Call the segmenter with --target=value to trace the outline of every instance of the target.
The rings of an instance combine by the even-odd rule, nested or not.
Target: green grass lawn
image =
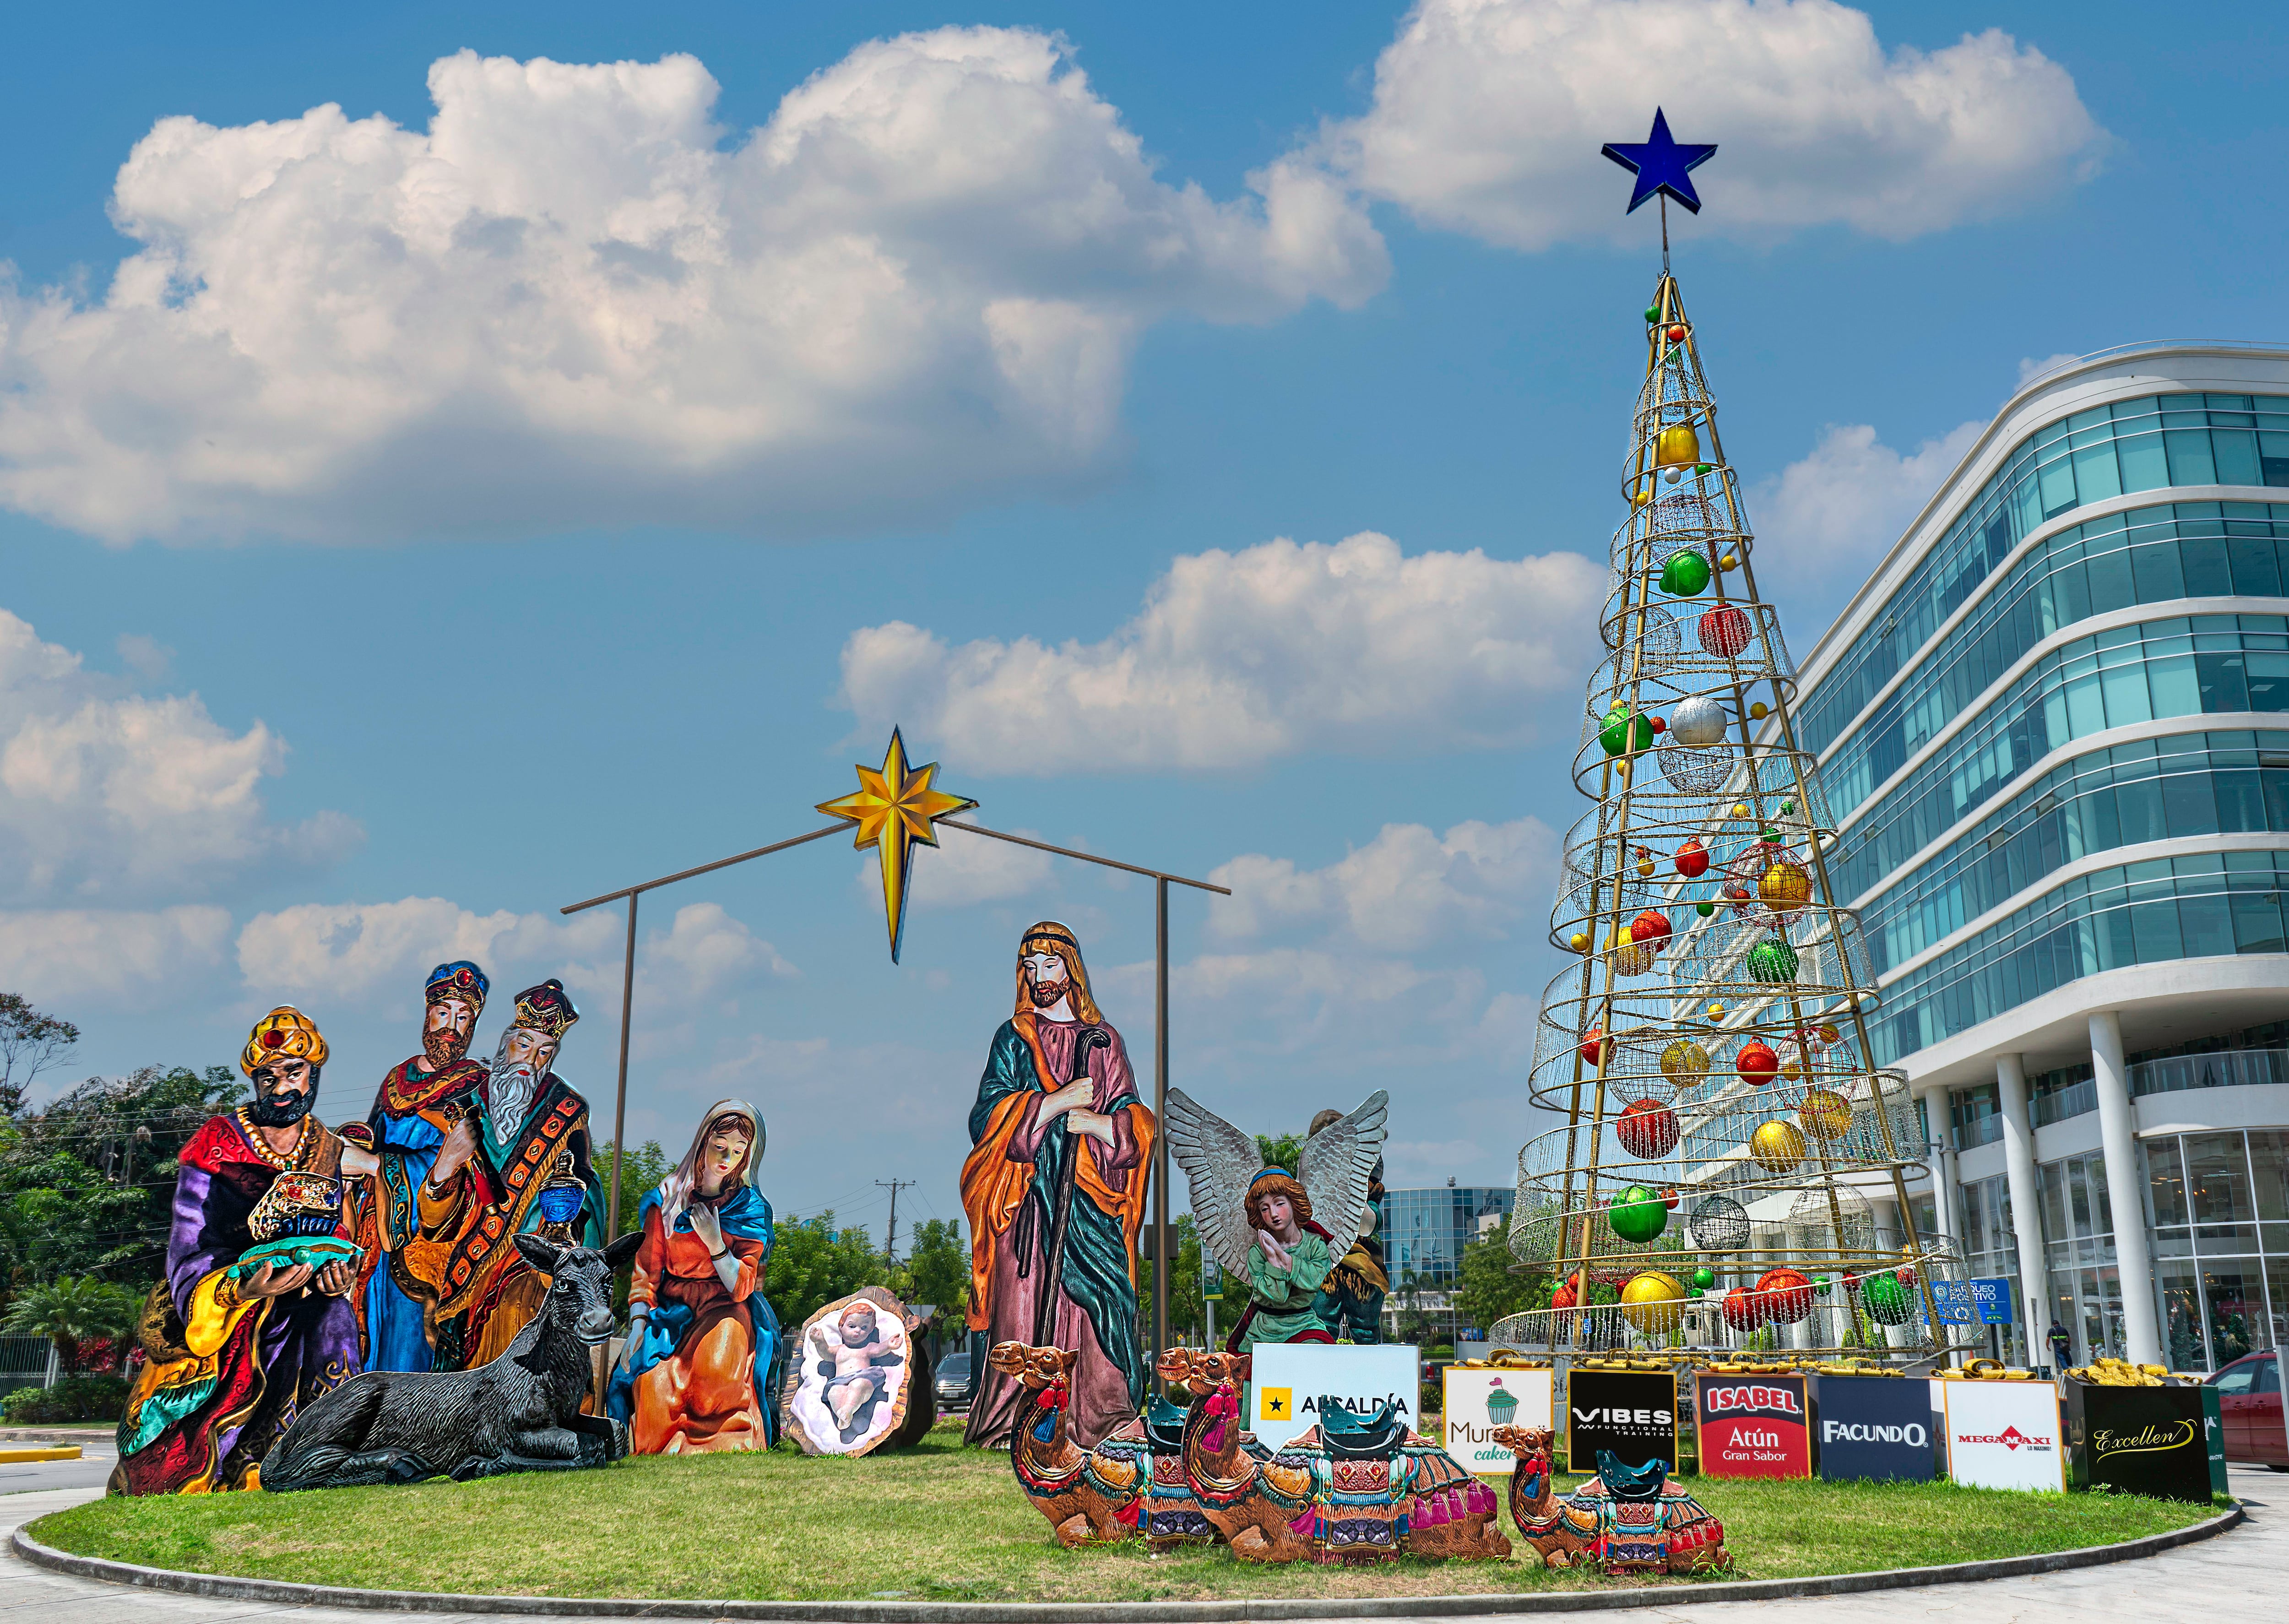
[[[1623,1582],[1543,1571],[1538,1563],[1402,1562],[1363,1570],[1248,1566],[1217,1548],[1148,1559],[1141,1545],[1065,1552],[1013,1481],[1006,1455],[962,1449],[957,1431],[941,1427],[916,1451],[848,1460],[790,1453],[642,1459],[586,1472],[291,1494],[106,1500],[40,1519],[32,1536],[63,1550],[169,1568],[387,1589],[618,1597],[1089,1601],[1500,1592]],[[1772,1578],[1922,1565],[2104,1544],[2181,1526],[2213,1514],[2208,1508],[2117,1496],[2014,1493],[1936,1485],[1698,1483],[1695,1492],[1725,1522],[1739,1578]]]

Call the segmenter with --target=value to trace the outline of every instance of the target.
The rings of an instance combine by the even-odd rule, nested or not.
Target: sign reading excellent
[[[2211,1497],[2211,1477],[2201,1391],[2195,1388],[2114,1388],[2070,1380],[2066,1383],[2070,1460],[2074,1487],[2081,1490],[2101,1485],[2148,1496],[2206,1504]]]
[[[1705,1475],[1720,1477],[1809,1477],[1813,1458],[1807,1423],[1807,1382],[1803,1376],[1763,1375],[1740,1376],[1703,1372],[1695,1378],[1700,1469]]]
[[[1937,1470],[1936,1429],[1928,1380],[1862,1376],[1838,1377],[1817,1377],[1814,1399],[1818,1469],[1822,1479],[1920,1482],[1934,1479]]]
[[[1637,1467],[1658,1459],[1674,1469],[1679,1461],[1675,1378],[1668,1372],[1574,1371],[1567,1372],[1566,1436],[1569,1471],[1596,1473],[1599,1451],[1608,1451],[1625,1466]]]

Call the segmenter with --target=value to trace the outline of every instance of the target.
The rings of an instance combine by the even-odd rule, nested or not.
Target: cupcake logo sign
[[[1508,1426],[1513,1421],[1519,1404],[1519,1396],[1503,1387],[1501,1377],[1492,1378],[1486,1401],[1486,1411],[1490,1426]]]

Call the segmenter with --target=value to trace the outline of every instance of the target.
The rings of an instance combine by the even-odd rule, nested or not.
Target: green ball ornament
[[[1705,476],[1713,471],[1713,465],[1703,462],[1696,465],[1695,471],[1697,475]]]
[[[1799,964],[1799,955],[1783,937],[1769,936],[1754,944],[1747,956],[1747,966],[1751,979],[1761,984],[1780,985],[1794,980]]]
[[[1830,1292],[1832,1283],[1829,1276],[1823,1275],[1814,1277],[1814,1286],[1818,1294],[1824,1296]]]
[[[1618,756],[1625,753],[1652,749],[1655,741],[1650,719],[1641,715],[1632,716],[1626,704],[1617,704],[1607,714],[1599,734],[1601,746],[1609,756]]]
[[[1658,305],[1646,307],[1643,318],[1649,324],[1658,321],[1660,317],[1660,308]]]
[[[1882,1325],[1895,1325],[1906,1323],[1912,1312],[1912,1300],[1910,1292],[1894,1275],[1886,1273],[1868,1276],[1861,1282],[1861,1301],[1870,1317]]]
[[[1714,1287],[1717,1278],[1714,1269],[1705,1267],[1694,1269],[1689,1279],[1694,1288],[1702,1291],[1706,1291]]]
[[[1665,1228],[1669,1212],[1660,1193],[1644,1185],[1631,1185],[1620,1193],[1608,1211],[1608,1221],[1615,1235],[1626,1242],[1639,1244],[1656,1238]]]
[[[1716,909],[1713,900],[1698,900],[1694,904],[1696,914],[1703,917],[1711,916]]]
[[[1672,596],[1688,597],[1695,596],[1708,586],[1711,572],[1706,556],[1694,548],[1682,548],[1669,556],[1663,564],[1659,582],[1662,590]]]

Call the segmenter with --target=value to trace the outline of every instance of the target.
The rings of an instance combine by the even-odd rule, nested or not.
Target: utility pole
[[[890,1192],[890,1208],[886,1236],[886,1262],[894,1263],[897,1235],[896,1207],[897,1194],[901,1188],[913,1187],[916,1181],[894,1180],[886,1181],[878,1180],[873,1181],[877,1188],[888,1188]]]

